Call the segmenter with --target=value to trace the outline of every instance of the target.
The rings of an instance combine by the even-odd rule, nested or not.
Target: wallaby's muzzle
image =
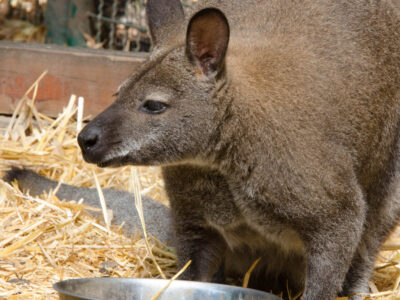
[[[78,137],[78,142],[84,158],[86,162],[97,164],[101,166],[105,166],[110,164],[110,152],[113,146],[117,145],[120,141],[117,140],[118,138],[115,133],[118,132],[113,128],[118,128],[121,122],[120,115],[114,105],[105,110],[83,128]]]
[[[99,142],[102,138],[100,128],[96,126],[89,126],[89,125],[83,129],[78,136],[78,142],[81,148],[83,155],[84,159],[88,162],[90,162],[95,163],[96,161],[95,156],[93,155],[96,151],[97,147],[98,149],[100,144]]]

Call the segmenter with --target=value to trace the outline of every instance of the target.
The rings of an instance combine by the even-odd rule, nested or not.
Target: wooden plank
[[[18,101],[37,78],[45,70],[50,71],[41,81],[36,101],[38,110],[46,114],[53,116],[57,115],[68,101],[71,94],[85,97],[85,115],[96,115],[113,102],[113,95],[122,81],[126,79],[146,58],[146,54],[103,50],[96,50],[58,46],[40,45],[0,42],[0,113],[12,113]]]

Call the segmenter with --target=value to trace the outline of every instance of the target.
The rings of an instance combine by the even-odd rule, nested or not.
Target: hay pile
[[[164,277],[171,278],[176,272],[176,257],[172,250],[155,239],[146,240],[141,238],[139,232],[136,237],[128,238],[122,235],[122,228],[109,226],[102,220],[96,219],[83,209],[93,209],[80,204],[79,199],[74,203],[61,201],[53,193],[37,198],[19,192],[16,182],[12,187],[0,180],[0,298],[11,299],[55,299],[57,296],[51,285],[57,281],[70,278],[111,276],[118,277]],[[139,187],[136,183],[140,180],[141,193],[161,201],[166,201],[159,170],[155,168],[135,168],[101,169],[83,162],[76,140],[77,131],[82,127],[82,107],[76,97],[72,97],[67,107],[55,120],[41,114],[35,108],[35,98],[43,73],[27,92],[18,105],[8,127],[0,129],[0,171],[5,171],[11,166],[23,166],[37,171],[47,177],[70,184],[91,187],[95,187],[96,178],[102,187],[111,187],[138,192]],[[367,299],[400,299],[400,230],[397,231],[386,244],[379,257],[373,279],[370,284],[372,293]]]

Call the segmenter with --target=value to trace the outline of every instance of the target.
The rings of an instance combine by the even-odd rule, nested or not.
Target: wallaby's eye
[[[159,101],[151,100],[147,100],[141,105],[140,110],[146,113],[153,114],[158,114],[162,113],[166,110],[168,106],[164,103]]]

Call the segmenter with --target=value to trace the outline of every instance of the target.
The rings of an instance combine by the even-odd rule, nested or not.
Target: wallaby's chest
[[[261,222],[257,222],[248,211],[239,208],[235,203],[233,198],[220,205],[216,203],[209,204],[204,211],[204,217],[208,225],[218,231],[224,239],[228,246],[231,250],[247,247],[253,250],[259,250],[264,249],[267,244],[274,244],[283,250],[283,252],[294,252],[299,254],[304,253],[304,245],[296,231],[290,228],[285,225],[275,221],[266,219]]]

